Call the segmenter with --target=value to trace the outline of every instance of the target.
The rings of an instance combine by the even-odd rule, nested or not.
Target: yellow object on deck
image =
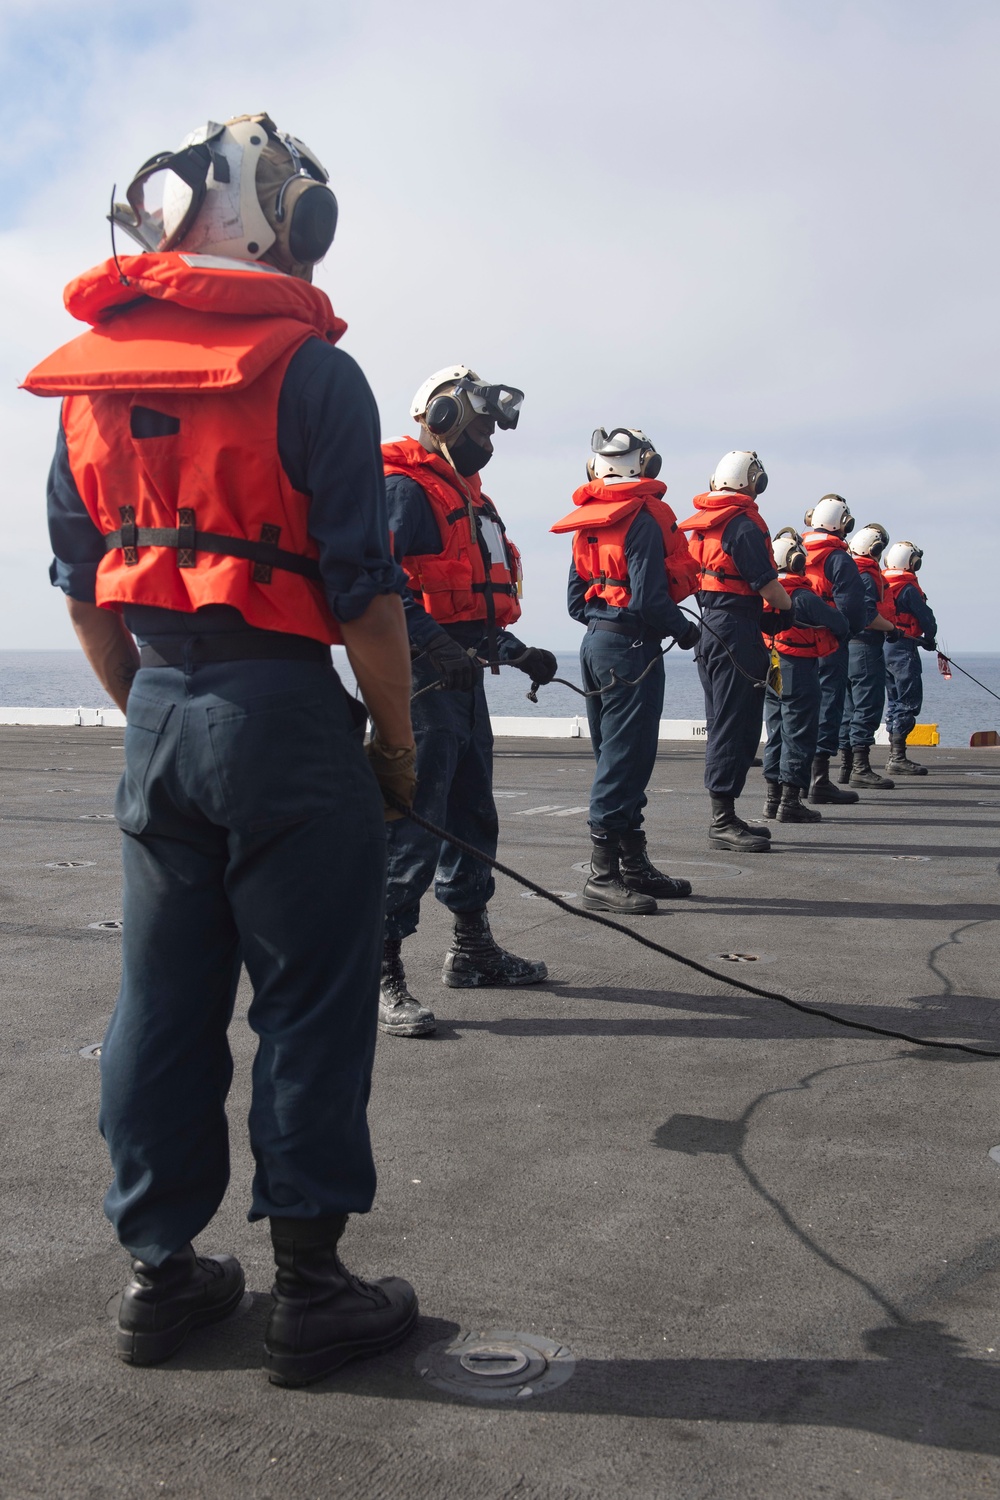
[[[940,737],[937,724],[921,724],[917,723],[907,737],[907,745],[931,747],[940,745]]]

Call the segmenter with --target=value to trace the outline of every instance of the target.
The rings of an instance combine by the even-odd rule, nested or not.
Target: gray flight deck
[[[80,1051],[99,1041],[116,993],[120,937],[90,925],[119,917],[118,831],[108,817],[123,751],[121,730],[0,729],[4,1018],[0,1490],[4,1500],[168,1496],[247,1500],[626,1497],[856,1497],[861,1500],[994,1496],[1000,1487],[1000,1164],[1000,1062],[920,1049],[817,1022],[688,970],[499,882],[493,925],[510,947],[549,964],[550,981],[531,990],[462,992],[439,985],[447,915],[428,898],[421,933],[404,948],[413,987],[439,1014],[433,1040],[379,1039],[371,1115],[381,1183],[375,1212],[350,1224],[344,1256],[357,1271],[410,1276],[422,1302],[418,1332],[396,1352],[299,1393],[270,1387],[258,1364],[271,1280],[267,1228],[244,1219],[252,1163],[245,1138],[253,1042],[240,1007],[233,1025],[233,1187],[200,1248],[236,1252],[245,1265],[253,1303],[156,1370],[133,1370],[114,1359],[109,1317],[126,1268],[99,1207],[109,1170],[96,1128],[98,1064]],[[720,953],[757,954],[757,962],[715,967],[872,1023],[1000,1050],[997,956],[1000,751],[916,751],[932,774],[828,815],[818,827],[776,826],[773,853],[742,858],[708,849],[700,751],[664,745],[650,786],[649,843],[667,869],[692,878],[695,896],[630,925],[703,962]],[[497,745],[503,857],[558,892],[580,892],[590,763],[586,742],[507,740]],[[565,1384],[499,1404],[449,1396],[420,1377],[423,1350],[463,1329],[553,1336],[577,1358]],[[763,782],[755,770],[741,809],[758,812]]]

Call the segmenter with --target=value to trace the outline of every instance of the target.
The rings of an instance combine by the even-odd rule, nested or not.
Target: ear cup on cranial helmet
[[[423,421],[429,432],[436,436],[443,436],[455,428],[461,420],[463,409],[460,401],[454,395],[440,395],[434,397],[428,405]]]
[[[650,447],[641,452],[639,467],[640,477],[644,479],[656,479],[662,467],[662,457],[654,448]]]
[[[288,246],[292,259],[303,264],[314,264],[324,257],[332,245],[337,225],[338,215],[337,199],[331,190],[319,182],[308,184],[298,196],[291,213],[288,231]]]

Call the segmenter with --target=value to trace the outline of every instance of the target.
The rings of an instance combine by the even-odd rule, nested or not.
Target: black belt
[[[248,660],[303,660],[329,665],[331,661],[330,647],[314,639],[279,632],[249,631],[201,635],[161,637],[140,646],[140,663],[143,668],[171,666],[194,666],[202,664]]]
[[[643,634],[636,634],[632,628],[612,621],[594,620],[590,622],[590,628],[628,637],[632,641],[637,644],[643,644],[647,643],[646,639]]]

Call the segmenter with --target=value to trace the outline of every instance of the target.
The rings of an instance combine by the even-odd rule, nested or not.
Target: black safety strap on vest
[[[318,561],[277,547],[281,527],[263,523],[258,541],[197,530],[193,510],[188,508],[178,509],[178,527],[143,527],[135,525],[135,506],[120,506],[121,527],[103,537],[106,552],[122,550],[125,567],[137,566],[139,547],[154,546],[173,548],[177,554],[177,566],[182,569],[196,567],[198,553],[236,557],[253,563],[252,582],[269,585],[274,568],[301,576],[315,583],[322,582]]]
[[[715,578],[720,582],[732,581],[737,582],[746,582],[739,573],[728,573],[722,568],[701,567],[698,570],[700,576],[711,576]]]
[[[625,588],[631,592],[630,581],[627,577],[623,579],[615,578],[603,572],[597,575],[587,576],[581,575],[582,580],[588,587],[596,583],[603,588],[609,585]]]

